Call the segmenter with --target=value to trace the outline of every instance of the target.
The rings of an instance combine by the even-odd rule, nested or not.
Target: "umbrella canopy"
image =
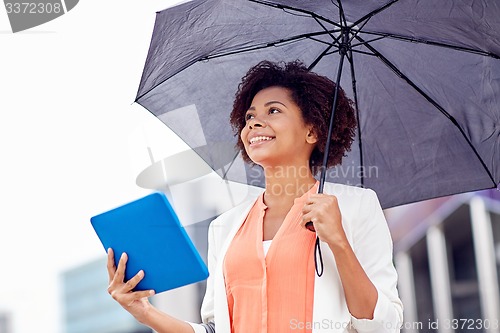
[[[484,0],[457,1],[453,0],[391,0],[319,0],[315,1],[283,0],[268,1],[252,0],[194,0],[157,13],[151,44],[135,101],[154,114],[193,148],[224,142],[237,143],[228,121],[234,97],[241,78],[249,68],[262,60],[279,61],[302,60],[312,71],[338,81],[347,94],[355,103],[357,111],[358,133],[351,150],[339,166],[327,170],[325,176],[327,181],[371,188],[377,192],[383,208],[464,192],[497,187],[500,180],[500,2]],[[218,165],[210,164],[223,178],[262,187],[264,180],[260,167],[245,164],[235,149],[231,161],[221,166],[220,149],[205,149],[198,154],[208,162],[219,161]]]

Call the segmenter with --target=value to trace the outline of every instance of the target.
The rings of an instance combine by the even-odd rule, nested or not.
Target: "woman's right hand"
[[[114,259],[114,251],[110,248],[108,250],[107,267],[109,279],[109,283],[108,292],[112,297],[117,302],[140,322],[144,323],[148,311],[153,307],[147,298],[155,294],[153,290],[137,291],[132,291],[144,277],[144,273],[141,269],[136,275],[126,282],[124,281],[126,264],[128,258],[126,253],[122,253],[117,268]]]

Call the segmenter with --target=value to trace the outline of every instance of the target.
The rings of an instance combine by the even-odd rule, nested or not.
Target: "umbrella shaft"
[[[328,133],[324,152],[323,163],[321,169],[320,181],[319,184],[318,193],[323,193],[323,189],[325,180],[327,167],[330,148],[330,143],[332,135],[333,130],[334,118],[335,111],[338,103],[338,96],[343,65],[344,60],[345,56],[345,52],[340,52],[340,58],[337,76],[335,89],[334,94],[334,98],[332,107],[332,111],[330,116]],[[347,34],[343,36],[349,36]]]
[[[330,149],[330,143],[332,135],[333,129],[334,120],[334,116],[338,101],[338,96],[343,65],[345,54],[345,52],[341,52],[335,88],[334,93],[334,98],[332,107],[332,111],[330,116],[328,133],[325,147],[324,154],[319,183],[318,193],[323,193],[324,184],[326,175],[326,171],[328,162],[328,158]],[[312,222],[306,222],[306,228],[314,233],[316,231]],[[344,37],[349,35],[347,33]]]

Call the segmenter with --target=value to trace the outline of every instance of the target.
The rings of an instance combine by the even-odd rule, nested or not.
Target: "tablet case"
[[[204,280],[208,277],[208,269],[190,239],[165,195],[160,192],[155,192],[144,197],[98,215],[91,218],[91,223],[105,250],[113,247],[115,258],[116,266],[123,251],[127,253],[128,259],[125,274],[125,281],[130,280],[141,268],[145,273],[144,277],[134,290],[146,290],[153,289],[157,293]]]

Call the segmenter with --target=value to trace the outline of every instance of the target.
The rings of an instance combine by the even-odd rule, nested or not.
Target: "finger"
[[[315,196],[314,198],[312,194],[310,197],[309,196],[305,202],[305,205],[311,205],[315,203],[317,199]]]
[[[114,253],[112,249],[113,248],[109,248],[107,254],[107,268],[109,280],[109,283],[111,283],[114,277],[116,270],[116,268],[114,258]]]
[[[125,274],[126,263],[128,259],[127,255],[124,251],[121,256],[119,261],[117,269],[114,276],[114,280],[118,282],[124,282],[124,278]]]
[[[303,215],[307,214],[311,212],[313,208],[313,205],[311,204],[306,204],[308,203],[304,204],[303,208],[302,209],[302,213]]]
[[[311,194],[308,198],[308,201],[313,203],[316,202],[326,196],[325,194],[319,193],[313,193],[315,194]]]
[[[142,270],[141,269],[138,273],[124,284],[124,292],[128,292],[133,290],[137,285],[144,277],[144,271]]]
[[[311,222],[314,224],[316,222],[316,218],[314,214],[310,213],[306,213],[308,214],[303,215],[302,219],[300,223],[301,226],[305,228],[306,223]]]
[[[338,199],[333,195],[329,195],[321,193],[319,194],[312,194],[307,202],[310,203],[318,203],[327,202],[333,199],[334,200]]]
[[[319,202],[323,202],[329,204],[335,204],[339,201],[338,200],[337,196],[333,195],[319,194],[317,194],[315,200],[317,200]]]
[[[155,291],[153,290],[147,290],[143,291],[140,291],[136,292],[137,296],[139,296],[139,298],[145,298],[150,297],[154,295],[155,295]]]
[[[124,306],[131,306],[134,301],[147,301],[147,298],[152,296],[155,294],[154,290],[146,290],[144,291],[140,291],[123,294],[119,302],[121,304]]]
[[[309,206],[310,207],[324,203],[327,196],[323,194],[314,194],[306,200],[305,205]]]

